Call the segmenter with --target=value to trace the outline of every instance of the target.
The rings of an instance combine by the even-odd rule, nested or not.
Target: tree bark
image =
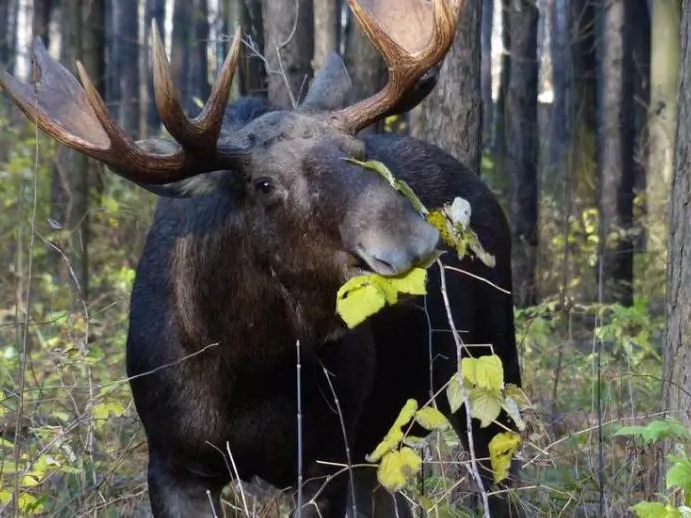
[[[663,389],[664,405],[669,414],[691,428],[691,205],[689,197],[691,190],[691,0],[683,0],[681,24],[681,60],[680,76],[672,184],[667,283],[667,323],[664,356]]]
[[[131,137],[137,139],[140,135],[140,94],[138,32],[139,22],[137,9],[138,3],[133,1],[112,0],[113,32],[112,70],[114,75],[113,82],[112,100],[116,105],[117,120],[121,128]]]
[[[0,2],[0,62],[10,74],[14,74],[16,58],[17,30],[17,18],[19,6],[18,0],[4,0]]]
[[[649,213],[648,226],[651,230],[648,237],[648,245],[650,249],[658,249],[667,245],[661,237],[667,234],[668,214],[669,186],[671,182],[674,151],[674,139],[677,109],[677,93],[680,65],[680,0],[652,0],[651,85],[649,119],[649,138],[648,179],[646,192],[649,206],[655,208]]]
[[[293,107],[297,105],[306,92],[312,76],[313,39],[314,33],[313,10],[312,0],[277,1],[273,0],[262,0],[262,12],[265,40],[265,56],[267,60],[268,94],[269,100],[283,107]]]
[[[151,44],[151,27],[152,21],[155,21],[160,35],[163,42],[165,42],[165,0],[146,0],[144,32],[144,39],[143,68],[146,87],[143,101],[146,108],[146,131],[149,136],[159,134],[161,127],[160,120],[155,102],[155,95],[153,86]]]
[[[314,70],[319,70],[323,65],[325,58],[330,52],[338,50],[339,40],[340,19],[339,2],[336,0],[313,0],[314,6],[314,51],[313,66]]]
[[[462,163],[475,172],[480,172],[482,136],[481,48],[481,21],[482,1],[465,2],[454,42],[442,65],[438,84],[426,100],[421,103],[420,114],[411,126],[413,136],[433,142],[456,158]]]
[[[193,43],[191,55],[190,70],[190,92],[192,99],[188,113],[196,116],[202,108],[194,101],[196,99],[204,103],[208,98],[210,94],[210,86],[208,74],[208,67],[207,44],[209,37],[208,6],[207,0],[194,0],[194,5],[195,9],[193,13]]]
[[[490,142],[492,133],[493,111],[492,82],[492,42],[494,7],[494,0],[483,0],[482,11],[481,34],[481,77],[482,107],[483,119],[482,126],[484,135],[483,140],[484,142],[483,147],[487,147],[485,144]]]
[[[241,3],[240,10],[241,16],[240,21],[244,31],[253,40],[258,56],[243,47],[243,56],[239,71],[241,95],[267,95],[267,72],[266,67],[260,56],[265,56],[265,43],[262,4],[261,0],[231,0]]]
[[[538,239],[538,189],[537,160],[538,156],[537,137],[538,130],[537,111],[538,81],[537,41],[538,9],[533,0],[511,0],[508,16],[511,39],[509,86],[506,95],[506,131],[508,170],[511,181],[510,190],[510,207],[513,247],[513,281],[515,302],[520,308],[536,303],[535,277]]]
[[[646,196],[649,146],[648,115],[650,104],[650,97],[651,33],[651,13],[647,0],[631,0],[627,22],[630,26],[631,36],[630,40],[632,65],[631,70],[633,86],[633,124],[635,153],[633,166],[634,182],[634,201],[633,216],[635,225],[633,239],[634,251],[644,251],[647,246],[647,233],[648,202]]]
[[[33,5],[32,28],[32,34],[33,38],[40,37],[45,44],[46,48],[50,48],[50,36],[49,27],[53,4],[52,0],[34,0]]]
[[[69,231],[69,241],[59,244],[65,251],[76,280],[81,298],[88,301],[89,288],[88,261],[90,188],[89,167],[88,159],[84,155],[61,147],[53,169],[51,218]],[[103,0],[93,0],[89,2],[82,0],[63,0],[61,11],[61,32],[63,39],[61,47],[61,62],[73,70],[77,60],[84,63],[86,70],[102,94],[104,89],[103,65],[104,61],[104,15],[105,5]],[[61,259],[60,277],[64,283],[68,280],[67,265]]]
[[[627,306],[633,303],[633,243],[631,233],[633,222],[634,154],[635,143],[633,121],[633,84],[630,27],[627,23],[627,12],[630,8],[632,0],[615,0],[600,4],[602,25],[602,41],[600,47],[600,71],[601,85],[599,89],[601,105],[598,141],[599,199],[599,253],[598,280],[603,302],[616,302]]]
[[[502,192],[502,198],[505,198],[509,183],[507,168],[506,127],[506,101],[509,84],[511,62],[510,58],[511,50],[511,42],[509,21],[510,0],[498,0],[501,7],[501,27],[502,51],[498,97],[495,109],[495,126],[493,135],[492,146],[494,157],[494,171],[495,181],[498,187]]]

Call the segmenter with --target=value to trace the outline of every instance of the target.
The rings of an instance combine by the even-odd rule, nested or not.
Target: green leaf
[[[669,419],[652,421],[646,426],[627,426],[620,429],[613,435],[618,436],[633,436],[638,437],[647,442],[655,442],[672,437],[685,440],[691,440],[691,432],[684,425],[673,419]]]
[[[348,327],[352,329],[374,314],[381,310],[386,304],[386,298],[381,289],[371,284],[365,284],[361,283],[361,278],[366,276],[359,276],[351,279],[340,288],[337,295],[337,312],[344,321]]]
[[[691,493],[691,459],[686,458],[682,459],[677,459],[676,463],[670,467],[666,475],[666,486],[668,489],[672,487],[678,487],[688,494]]]
[[[502,398],[500,394],[486,388],[480,387],[475,387],[469,391],[469,401],[471,408],[471,415],[479,420],[482,428],[489,426],[492,422],[496,420],[500,413],[502,408]]]
[[[106,419],[111,415],[116,417],[121,416],[125,413],[125,409],[123,405],[116,401],[111,401],[107,402],[100,402],[95,405],[92,409],[92,413],[95,419]]]
[[[493,471],[494,479],[495,483],[502,481],[508,476],[512,460],[520,444],[521,440],[518,434],[511,432],[503,432],[495,435],[490,442],[488,446],[491,466]]]
[[[435,408],[428,406],[417,411],[415,415],[415,419],[421,426],[430,431],[437,430],[443,431],[449,428],[450,424],[444,415]]]
[[[650,502],[644,501],[638,503],[631,507],[639,518],[683,518],[680,512],[672,506],[657,502]]]
[[[501,391],[503,384],[504,377],[503,366],[500,358],[496,355],[486,355],[476,358],[463,358],[461,362],[461,370],[465,378],[474,385],[497,392]]]
[[[616,436],[632,436],[641,438],[645,438],[648,434],[648,429],[643,426],[625,426],[616,431],[613,435]]]
[[[377,473],[377,477],[381,485],[386,488],[389,492],[393,493],[404,488],[412,477],[418,473],[422,465],[422,459],[414,450],[408,447],[404,446],[400,450],[387,453],[382,460]]]

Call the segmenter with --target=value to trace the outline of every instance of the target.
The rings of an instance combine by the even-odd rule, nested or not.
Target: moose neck
[[[333,335],[338,325],[333,310],[325,309],[325,291],[311,275],[286,275],[271,264],[264,253],[257,252],[257,238],[248,230],[252,224],[237,213],[224,224],[222,232],[209,232],[204,235],[188,234],[177,239],[172,255],[172,298],[176,324],[186,353],[194,353],[209,345],[217,343],[224,359],[230,365],[241,363],[245,371],[253,367],[262,368],[292,356],[298,338],[307,347],[319,345]],[[330,288],[327,293],[333,305],[336,291]]]

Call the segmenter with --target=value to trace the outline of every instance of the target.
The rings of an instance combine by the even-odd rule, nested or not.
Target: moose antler
[[[32,59],[37,77],[33,84],[24,84],[9,74],[0,66],[0,85],[11,97],[16,104],[37,126],[61,143],[105,163],[122,176],[134,181],[152,184],[161,184],[179,180],[202,173],[240,165],[245,156],[242,146],[225,146],[218,150],[217,143],[240,48],[240,29],[236,31],[232,45],[210,97],[198,117],[189,120],[181,108],[171,75],[169,63],[155,23],[152,28],[155,98],[161,120],[180,148],[168,153],[157,153],[149,150],[160,148],[151,144],[149,140],[134,142],[118,127],[81,63],[76,64],[82,87],[71,73],[50,56],[40,38],[35,39],[32,50]]]
[[[346,130],[355,133],[381,118],[399,102],[410,88],[430,69],[442,60],[453,41],[458,23],[463,0],[348,0],[351,10],[371,42],[383,56],[388,68],[388,81],[384,88],[374,95],[333,114]]]

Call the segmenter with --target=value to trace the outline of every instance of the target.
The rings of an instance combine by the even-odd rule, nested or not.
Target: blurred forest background
[[[502,201],[512,228],[517,330],[526,390],[535,407],[521,455],[523,470],[516,496],[533,516],[632,516],[635,510],[640,516],[680,516],[691,495],[689,432],[666,415],[691,423],[691,367],[689,274],[691,173],[685,143],[674,138],[691,130],[686,58],[690,7],[680,0],[467,0],[456,40],[443,65],[436,89],[416,110],[365,131],[401,132],[434,142],[479,173]],[[43,136],[2,96],[0,100],[0,475],[0,511],[51,516],[139,516],[147,513],[145,475],[146,449],[125,378],[124,353],[130,287],[156,198]],[[68,69],[81,60],[122,128],[135,139],[162,132],[153,101],[149,46],[152,20],[161,28],[185,109],[194,115],[206,99],[235,27],[243,26],[245,46],[232,96],[262,95],[285,107],[297,104],[329,51],[340,51],[353,78],[353,100],[376,92],[387,78],[383,62],[354,23],[343,0],[0,0],[0,64],[23,80],[30,76],[30,40],[39,36]],[[464,486],[454,437],[440,436],[424,484],[438,516],[463,516]],[[273,517],[281,511],[279,499],[264,498],[256,513]]]

